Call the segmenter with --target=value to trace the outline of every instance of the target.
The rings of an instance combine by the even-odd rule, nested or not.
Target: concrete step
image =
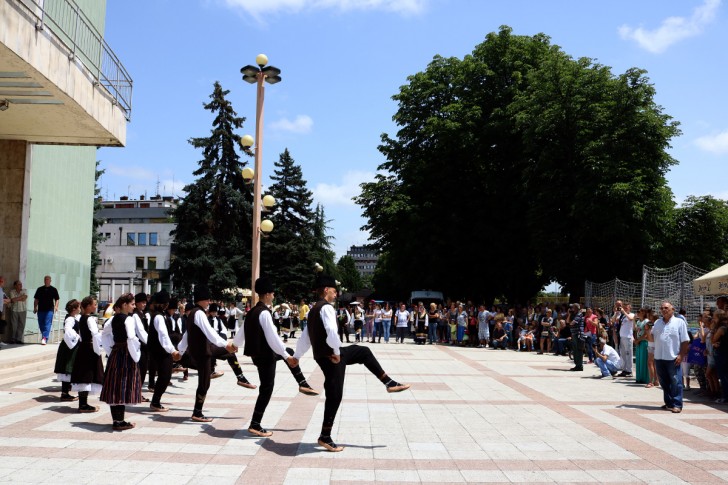
[[[25,345],[11,345],[3,347],[0,351],[0,389],[10,387],[47,377],[51,380],[54,376],[54,367],[58,344],[50,344],[46,346],[27,344]]]

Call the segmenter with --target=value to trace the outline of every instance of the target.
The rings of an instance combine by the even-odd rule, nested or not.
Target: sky
[[[398,107],[392,98],[413,74],[424,71],[435,56],[463,58],[501,25],[511,26],[515,35],[545,34],[573,58],[587,57],[611,68],[616,76],[633,67],[645,69],[656,90],[656,102],[681,125],[682,135],[672,141],[671,155],[680,163],[667,174],[677,204],[690,195],[708,195],[728,199],[728,188],[719,174],[728,161],[728,101],[725,93],[728,65],[721,53],[728,42],[728,6],[721,0],[277,0],[108,0],[105,38],[134,80],[131,118],[125,148],[101,148],[97,156],[106,172],[100,182],[104,199],[156,194],[182,197],[203,154],[188,144],[188,138],[209,136],[213,116],[201,106],[208,101],[215,81],[220,82],[238,115],[247,119],[239,135],[255,133],[256,88],[241,79],[240,70],[263,52],[281,72],[282,83],[266,85],[262,149],[264,186],[268,184],[276,161],[286,148],[300,167],[315,200],[325,207],[337,258],[352,245],[368,243],[360,208],[352,200],[362,182],[371,181],[384,158],[377,148],[384,132],[394,137],[398,127],[391,121]]]

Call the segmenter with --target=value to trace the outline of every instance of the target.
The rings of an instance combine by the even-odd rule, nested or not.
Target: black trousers
[[[259,394],[254,409],[252,421],[259,424],[270,401],[274,389],[276,369],[277,362],[283,360],[281,356],[276,354],[274,358],[267,357],[263,358],[253,356],[252,360],[258,371],[259,381]],[[285,364],[292,374],[298,385],[304,383],[305,379],[299,365],[292,368]],[[290,348],[286,348],[286,352],[290,355],[294,355],[294,351]]]
[[[327,358],[317,359],[316,360],[324,375],[325,402],[323,422],[325,426],[332,426],[343,396],[343,390],[346,366],[357,364],[363,364],[373,374],[380,380],[385,373],[381,366],[369,348],[356,345],[340,347],[340,362],[336,364],[332,362]]]
[[[338,324],[338,334],[341,342],[344,342],[344,336],[346,340],[346,342],[349,342],[349,329],[347,324],[339,323]]]
[[[196,356],[194,359],[198,367],[198,386],[196,392],[195,402],[193,415],[202,415],[202,410],[206,397],[206,395],[210,387],[211,363],[212,358],[209,356]]]
[[[140,381],[143,387],[144,381],[145,383],[148,368],[149,354],[146,344],[142,344],[140,350],[140,358],[137,364],[139,369],[140,375]]]
[[[226,360],[235,374],[236,376],[244,374],[238,362],[236,354],[230,353],[223,347],[212,346],[211,353],[212,354],[210,370],[214,371],[215,366],[217,360]]]
[[[156,355],[150,354],[149,365],[150,363],[150,383],[151,381],[151,369],[153,365],[157,372],[157,374],[153,397],[150,403],[156,406],[160,406],[161,402],[160,401],[162,396],[168,387],[171,380],[173,362],[171,354],[164,352],[164,355]]]

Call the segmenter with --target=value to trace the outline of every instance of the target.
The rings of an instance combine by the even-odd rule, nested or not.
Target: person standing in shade
[[[663,409],[678,413],[682,412],[683,402],[682,396],[683,388],[683,383],[681,363],[687,356],[690,341],[685,320],[678,318],[675,314],[674,306],[668,300],[661,302],[660,309],[661,317],[655,323],[652,329],[655,344],[654,359],[658,378],[663,391],[664,404]]]
[[[324,375],[325,402],[322,429],[317,443],[330,452],[341,452],[344,448],[335,444],[331,435],[335,418],[342,400],[346,366],[356,364],[362,364],[385,385],[387,392],[399,392],[408,389],[411,385],[399,383],[391,379],[383,369],[368,347],[355,345],[343,347],[337,333],[335,311],[333,305],[337,297],[336,281],[332,276],[319,275],[316,280],[315,287],[319,300],[310,311],[308,325],[297,344],[294,360],[291,364],[296,364],[309,348],[313,348],[314,359],[321,369]]]
[[[114,305],[115,313],[112,319],[106,322],[102,334],[102,343],[108,355],[107,363],[100,400],[109,404],[113,422],[111,427],[115,431],[122,431],[134,428],[135,424],[125,420],[125,405],[134,405],[142,402],[141,388],[142,384],[138,364],[140,353],[140,343],[136,334],[135,323],[132,315],[134,308],[134,295],[130,293],[121,296]]]
[[[41,344],[46,345],[48,340],[52,324],[54,313],[58,311],[58,306],[60,298],[59,294],[56,288],[51,285],[51,277],[47,274],[44,278],[44,285],[38,288],[34,295],[34,314],[37,314],[38,323],[41,334]]]
[[[619,333],[619,351],[623,366],[623,370],[618,377],[632,377],[632,373],[634,357],[634,324],[635,316],[631,311],[631,304],[628,303],[617,309],[622,315],[621,323]]]
[[[410,312],[406,310],[406,305],[403,303],[401,303],[399,311],[395,314],[396,322],[396,335],[395,342],[400,344],[404,343],[404,339],[409,325]]]
[[[584,333],[585,329],[585,323],[584,318],[580,312],[580,305],[577,303],[572,303],[569,308],[568,320],[571,336],[571,340],[574,363],[574,367],[568,370],[573,371],[583,371],[583,357],[585,341],[585,337]]]
[[[262,437],[268,437],[274,434],[261,426],[263,417],[272,395],[275,383],[276,364],[280,360],[285,360],[294,378],[298,384],[300,392],[307,395],[319,395],[308,383],[293,356],[293,350],[286,347],[277,334],[272,318],[270,307],[275,296],[272,282],[267,277],[262,277],[255,281],[254,290],[259,295],[259,301],[246,315],[242,330],[234,337],[233,342],[236,352],[239,347],[244,347],[244,354],[251,357],[254,364],[258,370],[260,384],[259,393],[248,430],[252,434]]]
[[[139,293],[135,295],[135,303],[133,315],[136,334],[141,344],[140,351],[141,352],[138,364],[142,385],[146,382],[147,371],[150,370],[150,383],[148,390],[153,392],[156,371],[149,366],[149,356],[147,348],[148,336],[149,331],[150,315],[146,312],[146,308],[148,301],[146,293]],[[149,402],[148,398],[142,396],[142,402]]]
[[[11,329],[9,333],[9,337],[14,344],[23,344],[24,332],[26,323],[27,311],[27,291],[24,289],[21,281],[18,280],[14,282],[13,287],[9,292],[10,302],[9,320]]]
[[[210,326],[206,312],[210,304],[211,295],[208,287],[199,285],[195,289],[195,307],[190,313],[186,326],[186,331],[178,348],[180,355],[186,352],[190,354],[191,359],[196,363],[198,372],[198,383],[193,412],[191,419],[198,422],[209,423],[214,419],[205,416],[202,412],[207,393],[209,389],[212,370],[212,356],[211,347],[214,346],[227,349],[228,353],[234,351],[234,344],[223,339]]]

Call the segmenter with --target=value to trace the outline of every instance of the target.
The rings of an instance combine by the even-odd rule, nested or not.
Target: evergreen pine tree
[[[275,169],[271,179],[273,183],[267,192],[276,199],[276,205],[271,213],[265,213],[263,217],[268,218],[274,223],[274,230],[261,241],[261,275],[268,275],[277,287],[277,299],[282,300],[297,301],[301,298],[309,296],[312,284],[312,277],[315,262],[312,250],[312,224],[314,217],[311,209],[312,199],[312,192],[307,189],[300,166],[296,165],[287,148],[275,164]]]
[[[312,226],[312,252],[314,256],[315,262],[321,264],[324,273],[337,278],[338,272],[335,262],[335,254],[332,248],[331,243],[335,237],[328,235],[330,220],[326,219],[324,208],[319,202],[314,212],[314,218]]]
[[[100,161],[96,160],[95,178],[94,199],[92,229],[92,237],[90,269],[90,295],[99,295],[100,287],[96,273],[97,268],[101,262],[98,244],[102,242],[106,239],[99,231],[104,222],[98,215],[102,207],[100,196],[100,188],[98,184],[99,179],[106,170],[99,170]]]
[[[219,82],[215,82],[210,102],[202,106],[214,115],[210,137],[189,139],[189,144],[203,151],[203,157],[199,162],[199,169],[192,173],[197,179],[183,189],[187,194],[172,214],[178,226],[172,233],[174,240],[172,248],[173,258],[170,267],[176,286],[188,290],[192,284],[207,284],[215,296],[219,296],[224,288],[249,286],[252,224],[252,198],[251,189],[245,185],[240,172],[247,162],[241,161],[236,149],[239,145],[240,137],[233,130],[242,128],[245,118],[238,117],[231,104],[226,98],[229,91],[223,90]]]

